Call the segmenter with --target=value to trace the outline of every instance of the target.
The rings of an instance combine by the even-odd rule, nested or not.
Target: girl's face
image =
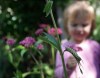
[[[67,27],[68,33],[72,40],[73,40],[78,43],[79,43],[86,39],[89,35],[91,31],[91,25],[92,27],[91,23],[92,25],[92,20],[88,19],[89,20],[84,19],[86,20],[82,19],[76,19],[72,20],[68,20],[68,24]]]

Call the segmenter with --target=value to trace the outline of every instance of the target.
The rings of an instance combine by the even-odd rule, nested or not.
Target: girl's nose
[[[83,29],[83,27],[79,25],[78,27],[77,25],[77,30],[80,31],[84,30]]]

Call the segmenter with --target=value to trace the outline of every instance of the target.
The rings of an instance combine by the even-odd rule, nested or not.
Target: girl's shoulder
[[[99,48],[100,50],[100,45],[96,40],[88,39],[88,43],[89,45],[94,47],[95,48]]]
[[[83,45],[87,45],[92,47],[95,48],[100,48],[100,44],[96,41],[91,39],[87,39],[83,44],[82,46],[80,45],[77,46],[81,46],[82,48]],[[64,48],[75,45],[75,43],[71,42],[66,39],[65,39],[61,41],[61,47]]]
[[[97,44],[99,46],[100,45],[96,40],[88,39],[88,41],[87,39],[88,43],[96,46]]]

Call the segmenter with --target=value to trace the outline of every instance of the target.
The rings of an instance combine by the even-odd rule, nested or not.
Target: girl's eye
[[[85,27],[89,24],[82,24],[82,27]]]
[[[72,24],[73,27],[77,27],[79,25],[77,24]]]

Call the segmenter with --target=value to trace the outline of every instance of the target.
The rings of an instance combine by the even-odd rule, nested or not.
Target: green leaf
[[[54,46],[54,47],[60,51],[61,50],[59,42],[51,35],[46,33],[44,33],[45,36],[44,37],[42,36],[38,37],[45,42],[50,44]]]
[[[48,38],[42,36],[38,37],[45,42],[50,44],[56,47],[56,44],[55,44],[48,40]]]
[[[49,15],[52,9],[53,1],[47,1],[47,2],[43,11],[44,12],[46,13],[46,17]]]
[[[21,57],[23,57],[23,56],[26,52],[28,50],[24,49],[22,50],[21,51]]]
[[[44,33],[47,39],[51,42],[58,46],[59,43],[58,42],[52,35],[45,33]]]
[[[80,69],[80,64],[79,67],[80,71],[83,75],[83,72],[81,68]]]
[[[20,45],[14,48],[18,49],[25,49],[25,47]]]
[[[78,63],[80,63],[81,59],[78,55],[77,52],[76,52],[71,48],[67,48],[64,50],[69,52],[74,56]]]
[[[9,52],[8,55],[8,60],[11,61],[9,62],[13,64],[13,57],[11,52]]]
[[[72,50],[74,49],[67,47],[69,48],[67,48],[64,50],[69,52],[74,56],[78,63],[79,67],[81,73],[83,74],[82,69],[81,71],[80,65],[81,63],[80,62],[82,59],[78,56],[77,52],[74,51],[76,50]]]
[[[22,75],[22,71],[21,73],[18,69],[15,74],[15,78],[23,78]]]
[[[27,73],[23,73],[22,76],[24,78],[29,75],[33,73],[31,72],[25,72]]]

